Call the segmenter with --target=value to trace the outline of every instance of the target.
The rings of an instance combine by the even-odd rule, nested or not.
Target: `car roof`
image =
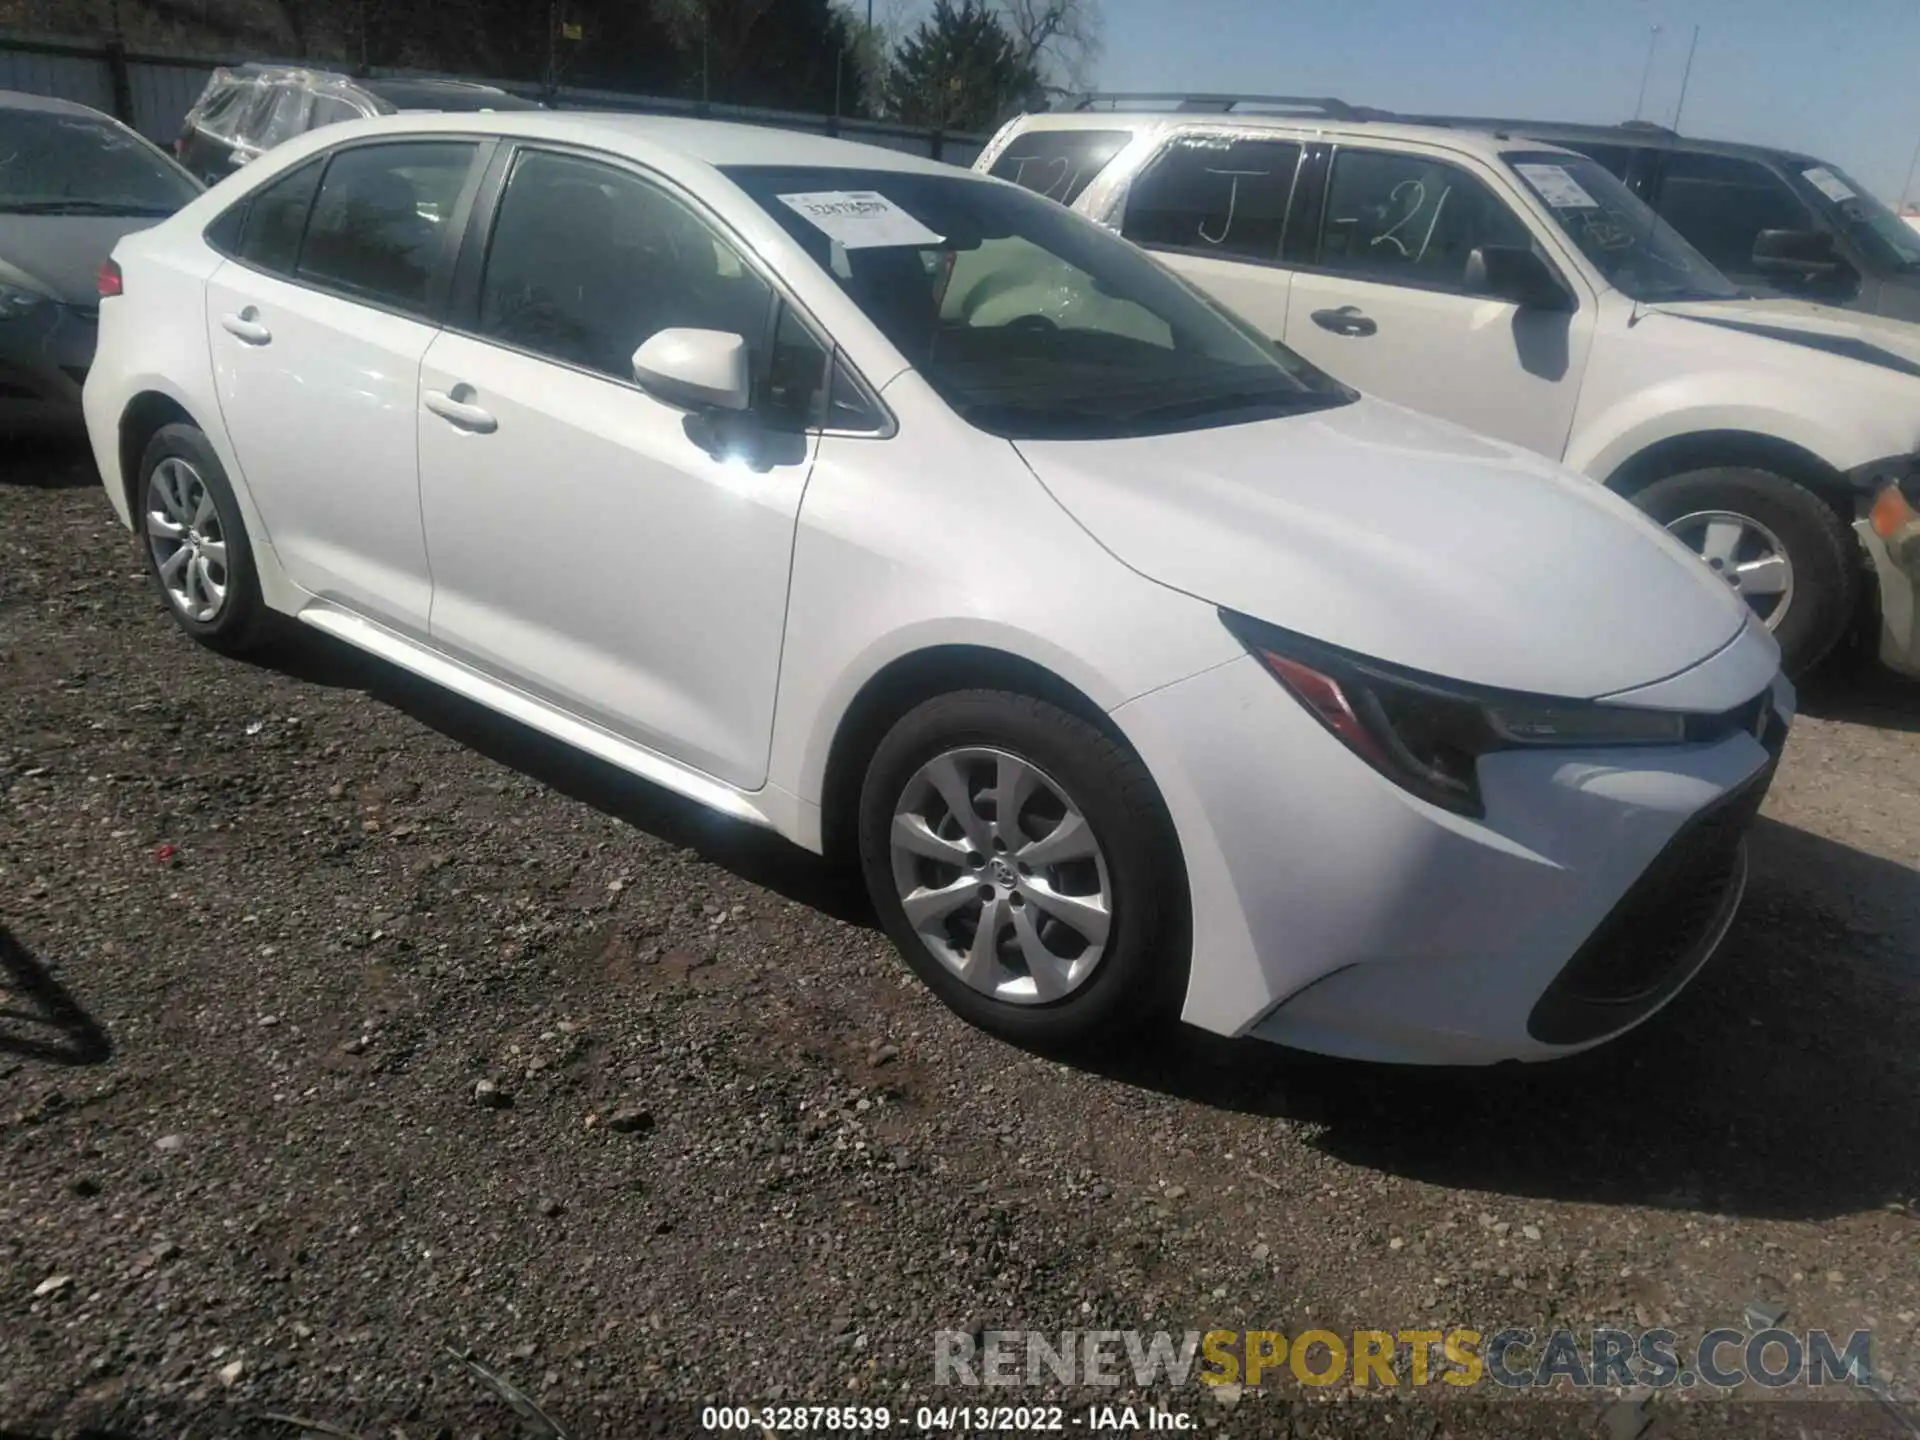
[[[1042,112],[1021,117],[1015,124],[1019,130],[1121,130],[1144,133],[1176,129],[1242,132],[1253,136],[1262,134],[1389,139],[1431,144],[1491,156],[1512,148],[1512,139],[1500,140],[1490,133],[1451,126],[1390,121],[1279,114],[1102,110],[1078,110],[1070,112]]]
[[[0,90],[0,109],[28,111],[111,120],[111,116],[102,111],[73,101],[9,90]]]
[[[1085,110],[1042,112],[1020,118],[1020,129],[1141,129],[1174,127],[1219,127],[1257,132],[1359,135],[1437,143],[1453,141],[1468,149],[1509,149],[1515,140],[1537,140],[1552,144],[1591,142],[1638,148],[1709,153],[1799,165],[1821,164],[1815,157],[1790,149],[1682,136],[1662,126],[1638,122],[1609,125],[1473,116],[1412,115],[1360,110],[1347,117],[1248,112]]]
[[[452,100],[469,109],[492,106],[502,109],[529,110],[539,109],[538,104],[498,87],[477,82],[435,77],[362,78],[354,82],[359,88],[402,109],[417,105],[427,109]]]
[[[330,127],[310,134],[345,138],[350,129],[367,135],[395,129],[415,133],[446,131],[535,139],[601,149],[643,160],[663,149],[711,166],[787,166],[905,171],[971,179],[967,169],[897,150],[801,132],[724,121],[593,111],[500,111],[403,114]]]

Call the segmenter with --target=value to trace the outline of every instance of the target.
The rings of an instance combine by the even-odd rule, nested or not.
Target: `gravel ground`
[[[168,624],[80,454],[13,455],[0,510],[0,1430],[23,1435],[298,1433],[251,1417],[287,1411],[366,1437],[542,1434],[442,1348],[472,1354],[575,1437],[697,1433],[696,1401],[964,1402],[982,1392],[932,1389],[935,1328],[1355,1328],[1740,1326],[1749,1304],[1785,1306],[1789,1328],[1872,1329],[1889,1402],[1495,1401],[1189,1389],[1156,1397],[1214,1435],[1920,1434],[1920,802],[1920,691],[1857,674],[1812,691],[1758,833],[1750,900],[1721,956],[1682,998],[1632,1038],[1569,1064],[1491,1074],[1381,1071],[1183,1034],[1073,1068],[1005,1046],[957,1024],[912,982],[846,881],[800,851],[735,828],[312,636],[251,665],[202,652]]]

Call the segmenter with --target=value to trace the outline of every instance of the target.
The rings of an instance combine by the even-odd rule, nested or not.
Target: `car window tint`
[[[1171,247],[1237,258],[1276,260],[1300,154],[1298,144],[1273,141],[1230,141],[1184,137],[1175,140],[1133,183],[1126,205],[1122,235],[1142,245]]]
[[[300,275],[403,309],[418,310],[425,304],[434,270],[441,257],[446,229],[476,148],[472,143],[423,142],[360,146],[333,155],[314,202],[298,267]]]
[[[1531,247],[1532,233],[1507,205],[1478,180],[1455,167],[1417,154],[1342,148],[1335,156],[1324,211],[1319,264],[1324,268],[1382,282],[1465,290],[1465,269],[1472,250],[1483,245]]]
[[[829,350],[788,305],[782,304],[769,346],[766,388],[757,408],[770,420],[786,429],[815,428],[824,422],[828,379]]]
[[[1016,135],[991,167],[990,174],[1070,206],[1133,136],[1125,130],[1035,129]]]
[[[509,344],[629,381],[633,354],[645,340],[662,329],[692,327],[738,334],[758,353],[764,341],[772,293],[727,241],[685,206],[659,189],[618,168],[566,156],[530,151],[519,158],[501,200],[481,283],[480,332]]]
[[[309,210],[325,161],[316,159],[264,187],[249,199],[238,242],[238,254],[248,263],[268,271],[288,275],[294,271]]]
[[[1759,278],[1751,259],[1758,233],[1768,229],[1806,230],[1817,227],[1813,216],[1781,177],[1759,163],[1720,155],[1675,152],[1667,155],[1656,210],[1688,241],[1726,274],[1750,280]]]
[[[1553,143],[1585,155],[1599,164],[1623,181],[1627,179],[1635,152],[1631,147],[1581,141],[1554,140]]]

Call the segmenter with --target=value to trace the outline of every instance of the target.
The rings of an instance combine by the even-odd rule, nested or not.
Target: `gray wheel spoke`
[[[1026,880],[1022,890],[1029,902],[1077,932],[1091,945],[1103,945],[1107,937],[1110,918],[1102,896],[1063,896],[1037,877]]]
[[[1010,907],[1004,895],[996,895],[993,900],[983,905],[980,921],[960,974],[962,979],[975,988],[990,989],[998,969],[997,950],[998,937],[1005,925]]]
[[[1036,998],[1043,1003],[1060,998],[1070,987],[1069,973],[1070,963],[1055,955],[1042,942],[1033,920],[1031,905],[1012,909],[1014,930],[1019,947],[1035,986]]]
[[[217,514],[210,491],[203,487],[200,492],[200,496],[192,517],[192,528],[198,531],[204,531],[208,521]]]
[[[217,541],[208,541],[201,544],[200,555],[209,566],[217,566],[224,570],[227,564],[225,543]]]
[[[192,567],[196,576],[198,587],[208,610],[215,609],[224,597],[225,587],[213,580],[209,559],[203,551],[196,558]]]
[[[894,820],[892,834],[893,844],[914,854],[943,863],[965,868],[970,848],[964,843],[943,838],[934,833],[922,816],[897,814]]]
[[[1744,596],[1766,596],[1786,593],[1790,583],[1790,568],[1783,555],[1773,554],[1734,567],[1736,588]]]
[[[1031,767],[1014,755],[1001,755],[998,760],[996,770],[994,829],[1010,850],[1018,848],[1023,839],[1018,828],[1018,816],[1038,784],[1038,778]]]
[[[165,559],[158,568],[161,579],[171,585],[181,581],[183,573],[188,567],[192,559],[192,551],[182,546]]]
[[[185,527],[150,508],[146,516],[146,528],[149,535],[155,538],[176,543],[185,538],[186,532]]]
[[[991,836],[987,825],[977,812],[965,777],[954,756],[941,756],[925,768],[925,775],[941,796],[956,821],[961,827],[973,849],[984,852],[991,848]]]
[[[1066,861],[1092,858],[1097,852],[1091,829],[1077,812],[1069,812],[1051,832],[1041,839],[1028,842],[1014,852],[1017,860],[1033,868],[1055,865]]]
[[[1701,555],[1709,561],[1718,560],[1727,565],[1732,564],[1744,531],[1738,522],[1730,518],[1712,520],[1707,524],[1701,544]]]
[[[922,888],[902,898],[902,907],[915,930],[923,931],[971,900],[978,899],[979,882],[971,876],[964,876],[951,884],[937,888]]]
[[[182,496],[178,493],[179,469],[176,462],[168,460],[155,467],[151,490],[158,495],[169,518],[184,528],[189,524]]]

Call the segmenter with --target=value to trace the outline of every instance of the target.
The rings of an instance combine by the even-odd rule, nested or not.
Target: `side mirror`
[[[1810,280],[1830,277],[1838,273],[1841,264],[1832,232],[1821,230],[1794,230],[1775,229],[1761,231],[1756,237],[1752,253],[1752,262],[1756,270],[1768,274],[1792,276]]]
[[[1468,292],[1513,303],[1525,309],[1564,312],[1575,309],[1574,300],[1550,266],[1532,249],[1521,246],[1487,246],[1476,247],[1468,257],[1464,278]]]
[[[750,405],[751,391],[747,344],[739,334],[692,328],[672,328],[656,332],[631,357],[635,381],[653,397],[681,409],[743,411]]]

